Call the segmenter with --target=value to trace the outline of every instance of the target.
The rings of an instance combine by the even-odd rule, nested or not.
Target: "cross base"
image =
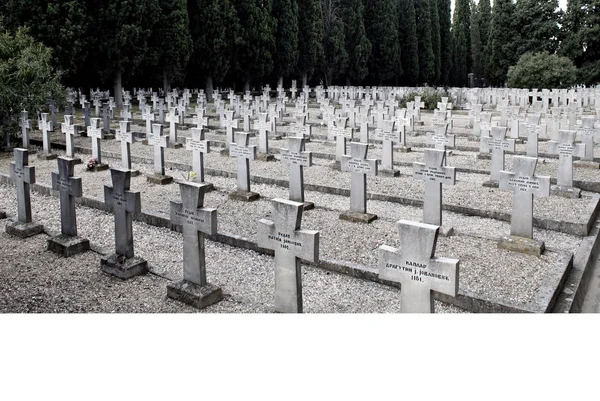
[[[116,135],[114,128],[113,130],[112,128],[109,132],[104,134],[103,139],[107,140],[111,140],[115,139]]]
[[[89,240],[78,236],[69,236],[61,234],[47,240],[48,250],[53,252],[64,257],[70,257],[77,254],[90,250],[90,245]]]
[[[411,147],[402,146],[398,148],[401,153],[408,153],[412,151]]]
[[[545,249],[545,245],[543,241],[534,239],[510,235],[511,236],[502,237],[497,245],[499,249],[503,249],[511,251],[516,252],[537,256],[541,256]]]
[[[4,211],[0,211],[0,219],[4,219],[7,218],[6,212]]]
[[[220,151],[220,155],[223,156],[229,157],[230,156],[229,149],[230,148],[225,148]]]
[[[127,170],[131,173],[131,177],[136,177],[140,175],[141,174],[139,170]]]
[[[267,162],[276,160],[274,155],[272,154],[267,154],[261,153],[257,155],[256,160]]]
[[[482,160],[491,160],[491,154],[487,153],[478,153],[476,157],[477,159]]]
[[[303,202],[303,210],[306,211],[311,210],[315,208],[315,204],[312,202],[305,202],[307,201]]]
[[[570,187],[554,185],[552,186],[551,187],[551,195],[560,196],[562,197],[576,199],[580,198],[581,194],[581,189],[573,187]]]
[[[341,162],[339,161],[335,161],[335,162],[330,165],[330,166],[332,169],[337,171],[341,171]]]
[[[378,169],[378,174],[383,176],[392,177],[396,177],[400,176],[400,171],[391,169]]]
[[[14,221],[7,224],[5,228],[7,234],[15,236],[21,238],[27,238],[44,232],[44,227],[42,224],[33,222],[28,223],[24,223],[19,221]]]
[[[38,159],[43,160],[52,160],[57,159],[58,155],[57,154],[49,153],[39,153],[37,156]]]
[[[203,286],[184,280],[181,280],[167,285],[167,296],[172,299],[192,306],[198,309],[202,309],[223,300],[223,296],[221,288],[209,283]]]
[[[274,140],[280,140],[282,139],[282,135],[280,134],[269,134],[269,139]],[[305,143],[308,142],[310,142],[310,139],[306,138],[308,139],[305,139]]]
[[[131,278],[135,276],[142,275],[148,272],[148,266],[147,261],[139,257],[134,257],[127,259],[122,255],[113,254],[111,255],[106,255],[101,257],[101,270],[106,273],[124,280]]]
[[[162,175],[153,174],[151,175],[147,175],[147,182],[154,184],[161,185],[167,185],[173,182],[173,178],[172,176]]]
[[[594,169],[596,170],[600,168],[600,163],[591,161],[578,160],[578,161],[573,162],[573,167],[583,168]]]
[[[107,164],[97,164],[92,167],[93,168],[87,167],[87,171],[90,172],[97,172],[104,171],[109,169],[109,165]]]
[[[439,228],[438,232],[439,236],[445,237],[449,237],[455,234],[454,227],[452,226],[443,224],[442,226],[438,226]],[[425,223],[421,220],[420,221],[421,223]],[[428,224],[430,223],[426,223],[424,224]]]
[[[413,121],[414,125],[417,126],[423,126],[424,124],[424,122],[422,121]]]
[[[237,190],[235,191],[230,193],[229,195],[229,199],[242,201],[247,202],[251,202],[260,199],[260,195],[258,193],[243,191]]]
[[[339,219],[355,223],[363,223],[368,224],[377,219],[378,218],[376,214],[367,213],[363,213],[350,211],[347,211],[339,215]]]
[[[499,183],[496,181],[488,180],[483,183],[482,186],[490,188],[499,188]]]
[[[174,149],[178,149],[183,147],[183,144],[175,142],[176,143],[171,143],[170,141],[168,148]]]

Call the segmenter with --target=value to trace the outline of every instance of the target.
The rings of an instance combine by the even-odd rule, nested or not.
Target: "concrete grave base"
[[[184,280],[181,280],[167,285],[167,297],[192,306],[198,309],[202,309],[223,300],[223,296],[221,288],[209,283],[203,286]]]
[[[147,181],[150,183],[160,185],[167,185],[173,182],[173,178],[172,176],[162,175],[153,174],[151,175],[147,175]]]
[[[97,164],[92,168],[86,168],[86,171],[91,172],[97,172],[104,171],[109,169],[109,165],[107,164]]]
[[[6,212],[4,211],[0,211],[0,219],[4,219],[7,218]]]
[[[122,255],[113,254],[111,255],[105,255],[101,257],[101,270],[106,273],[125,280],[135,276],[142,275],[148,272],[148,266],[147,261],[139,257],[126,258]]]
[[[411,147],[401,146],[403,147],[399,147],[398,150],[402,153],[408,153],[412,151]]]
[[[490,188],[499,188],[499,183],[496,181],[489,180],[484,182],[483,182],[482,186]]]
[[[339,171],[341,171],[341,163],[340,161],[336,161],[331,164],[330,163],[330,167],[334,170]]]
[[[17,221],[14,221],[7,224],[5,229],[7,234],[15,236],[21,238],[27,238],[41,233],[44,231],[44,227],[42,224],[33,222],[25,223]]]
[[[139,170],[129,170],[130,174],[131,172],[131,177],[136,177],[140,175],[141,174]]]
[[[379,169],[378,171],[379,175],[380,175],[388,177],[399,177],[400,175],[400,171],[396,170],[388,169]]]
[[[583,168],[594,169],[599,169],[600,167],[600,163],[591,161],[578,160],[578,161],[573,162],[573,167]]]
[[[74,164],[78,165],[79,164],[83,164],[82,160],[79,158],[68,158],[74,161]],[[69,156],[64,156],[67,157]]]
[[[89,240],[78,236],[74,236],[74,237],[61,234],[47,240],[48,250],[60,255],[64,257],[68,257],[90,250],[90,245]]]
[[[453,235],[454,235],[454,228],[453,226],[449,226],[443,225],[439,227],[439,235],[443,237],[449,237]]]
[[[506,237],[501,238],[498,244],[498,248],[521,253],[537,256],[541,256],[544,252],[545,246],[543,241],[538,240],[529,238],[514,236],[511,235]]]
[[[280,140],[284,137],[280,134],[269,134],[269,139],[278,140]],[[305,142],[310,142],[309,138],[308,140],[305,140]]]
[[[306,211],[311,210],[315,208],[315,204],[312,202],[305,202],[307,201],[303,202],[303,210]]]
[[[417,126],[424,126],[424,122],[422,121],[414,121],[414,125]]]
[[[57,159],[58,155],[57,154],[49,153],[51,154],[45,153],[39,153],[37,156],[38,159],[43,160],[52,160]]]
[[[559,196],[567,198],[571,198],[576,199],[580,198],[581,194],[581,190],[578,188],[572,187],[568,187],[562,186],[555,185],[551,186],[551,195]]]
[[[230,153],[229,155],[229,149],[227,148],[225,148],[220,150],[220,155],[223,156],[229,157]]]
[[[173,149],[179,149],[183,147],[183,144],[179,143],[169,143],[169,144],[168,148]]]
[[[358,223],[363,223],[367,224],[370,223],[378,218],[376,214],[366,213],[362,213],[350,211],[347,211],[339,215],[339,219],[351,222]]]
[[[265,162],[274,161],[276,160],[274,155],[270,154],[258,154],[256,158],[257,160]]]
[[[242,201],[247,202],[251,202],[260,199],[260,195],[257,193],[253,192],[241,191],[237,190],[235,191],[230,193],[229,195],[229,199]]]
[[[28,151],[29,155],[30,156],[34,154],[37,154],[37,150],[35,149],[31,149],[29,147]]]
[[[478,153],[476,157],[477,159],[482,160],[491,160],[491,154],[487,153]]]

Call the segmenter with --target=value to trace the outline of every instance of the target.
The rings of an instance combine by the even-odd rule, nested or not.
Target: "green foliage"
[[[365,26],[368,37],[373,46],[371,59],[369,65],[369,70],[372,77],[377,82],[382,83],[392,79],[398,76],[402,73],[402,68],[400,58],[400,47],[398,37],[397,14],[395,1],[391,0],[374,0],[366,3],[365,12]]]
[[[277,23],[277,27],[275,36],[276,44],[276,50],[274,56],[274,66],[275,72],[278,77],[288,77],[294,70],[298,61],[299,54],[298,49],[299,24],[298,19],[298,13],[299,13],[297,0],[273,0],[273,14]]]
[[[514,6],[511,0],[495,0],[494,2],[490,32],[488,43],[488,57],[485,67],[485,72],[486,78],[492,85],[499,86],[504,85],[509,66],[515,64],[517,57],[515,51],[515,46],[514,35],[515,31],[513,23],[514,11]]]
[[[418,52],[419,58],[419,83],[423,84],[428,83],[432,83],[435,79],[435,64],[434,53],[432,45],[432,39],[430,11],[430,0],[421,0],[415,2],[415,10],[417,29]]]
[[[398,16],[399,38],[401,45],[401,63],[403,72],[402,79],[403,84],[412,86],[417,85],[419,77],[419,62],[416,18],[415,13],[414,0],[398,0],[397,6]],[[447,0],[449,8],[450,6],[450,0]]]
[[[508,86],[518,88],[539,88],[537,89],[568,88],[577,82],[577,72],[575,67],[571,61],[566,57],[559,56],[546,53],[526,53],[520,57],[517,65],[509,67],[508,76]]]
[[[407,102],[413,102],[416,96],[421,96],[421,100],[425,105],[425,109],[431,111],[436,109],[439,101],[440,103],[443,97],[448,97],[448,102],[453,104],[454,99],[448,91],[444,90],[440,90],[432,88],[427,88],[422,91],[413,91],[408,93],[399,99],[400,107],[406,108]]]
[[[490,0],[479,0],[477,5],[479,13],[480,19],[480,36],[482,44],[482,47],[485,51],[488,41],[490,29],[492,14],[491,5]]]
[[[364,8],[362,0],[340,0],[339,3],[341,10],[341,16],[344,27],[345,50],[348,56],[347,67],[345,73],[347,81],[353,80],[356,84],[362,82],[368,73],[368,63],[372,50],[372,45],[367,37],[364,22]]]
[[[440,35],[441,57],[440,66],[441,73],[440,82],[444,85],[449,85],[450,73],[452,66],[452,47],[453,49],[451,30],[451,0],[437,0],[438,4],[438,13],[440,24]]]
[[[440,22],[438,14],[438,0],[429,0],[430,4],[431,32],[431,39],[432,47],[434,58],[434,74],[432,83],[437,83],[440,81],[441,73],[441,47],[440,26]]]
[[[309,77],[319,65],[322,61],[324,56],[323,43],[323,16],[320,4],[320,0],[302,0],[299,3],[299,56],[297,68],[298,72],[305,78]]]
[[[472,63],[474,76],[478,79],[483,78],[484,69],[483,64],[484,61],[483,56],[484,51],[481,36],[481,14],[476,4],[472,1],[471,6],[472,13],[471,16],[471,45]]]
[[[48,99],[59,101],[65,98],[65,89],[60,83],[60,74],[52,67],[52,50],[40,43],[35,42],[26,29],[20,28],[14,34],[4,31],[0,33],[0,123],[6,132],[14,131],[17,119],[23,109],[34,115],[39,110],[45,109]]]
[[[562,12],[558,7],[558,0],[548,0],[544,1],[534,0],[520,0],[516,3],[514,15],[514,23],[520,36],[512,39],[516,41],[516,54],[520,55],[527,52],[547,52],[552,54],[558,49],[559,25],[562,19]]]
[[[331,83],[332,79],[337,78],[346,68],[348,61],[348,56],[345,46],[344,25],[340,15],[339,0],[321,0],[323,16],[324,37],[323,35],[324,61],[322,64],[322,69],[324,74],[325,82],[328,87]]]
[[[454,13],[452,30],[453,38],[453,58],[452,81],[455,86],[466,86],[469,72],[471,71],[471,48],[470,17],[471,12],[469,0],[456,0]]]

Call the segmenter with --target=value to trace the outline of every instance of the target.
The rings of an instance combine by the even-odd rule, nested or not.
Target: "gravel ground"
[[[129,313],[133,312],[156,313],[196,312],[194,308],[166,299],[166,278],[151,274],[124,281],[102,274],[99,268],[101,255],[91,251],[66,259],[45,251],[47,235],[43,234],[24,240],[14,238],[4,233],[5,219],[0,223],[0,240],[3,250],[0,273],[0,311],[4,313],[113,312]],[[204,310],[210,313],[265,313],[273,310],[273,257],[208,241],[206,246],[209,280],[223,289],[225,296],[223,301]],[[303,292],[305,313],[393,313],[398,311],[400,302],[399,290],[375,283],[320,269],[303,266]],[[136,254],[147,259],[155,271],[171,269],[181,275],[181,234],[134,222]],[[93,247],[112,248],[113,216],[90,208],[77,207],[79,234],[90,239]],[[32,193],[34,220],[42,222],[52,231],[59,229],[59,208],[57,199]],[[0,209],[6,210],[10,217],[17,206],[13,188],[0,184]],[[465,313],[462,309],[436,301],[435,308],[437,313]]]

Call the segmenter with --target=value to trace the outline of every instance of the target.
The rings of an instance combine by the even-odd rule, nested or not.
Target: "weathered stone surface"
[[[521,237],[511,235],[503,238],[498,242],[498,248],[521,253],[538,256],[540,256],[544,253],[545,246],[543,241],[530,238]]]
[[[221,288],[209,283],[201,286],[185,280],[181,280],[167,285],[167,296],[172,299],[179,301],[192,306],[196,308],[201,309],[216,303],[222,300],[223,296]]]
[[[578,160],[578,161],[573,162],[573,167],[579,168],[598,169],[600,168],[600,163],[591,161]]]
[[[97,172],[104,171],[109,169],[109,165],[107,164],[97,164],[93,166],[95,167],[89,168],[90,167],[86,168],[87,173],[88,172]]]
[[[235,191],[230,193],[229,195],[229,199],[242,201],[247,202],[251,202],[260,199],[260,195],[258,193],[243,191],[237,190]]]
[[[27,238],[44,232],[44,227],[42,224],[33,222],[25,223],[17,221],[13,221],[6,225],[6,232],[7,234],[16,236],[20,238]]]
[[[101,270],[106,273],[121,279],[128,279],[135,276],[142,275],[148,272],[148,266],[147,261],[139,257],[126,258],[122,255],[113,254],[111,255],[106,255],[101,257]]]
[[[150,174],[146,176],[149,183],[160,185],[167,185],[173,182],[173,178],[174,177],[165,175]]]
[[[400,175],[400,171],[396,170],[384,169],[380,168],[378,171],[379,175],[380,175],[388,177],[399,177]]]
[[[90,250],[90,244],[88,239],[82,238],[78,236],[72,236],[61,234],[47,240],[48,250],[53,252],[64,257],[68,257]]]
[[[256,158],[256,160],[262,161],[264,162],[275,161],[276,159],[274,155],[273,154],[269,154],[259,153]]]
[[[370,223],[378,218],[376,214],[368,213],[364,213],[349,211],[347,211],[339,215],[340,220],[345,220],[350,222],[359,223],[363,223],[367,224]]]
[[[555,196],[561,196],[561,197],[577,199],[581,197],[581,189],[573,187],[569,187],[556,185],[551,186],[551,194]]]

